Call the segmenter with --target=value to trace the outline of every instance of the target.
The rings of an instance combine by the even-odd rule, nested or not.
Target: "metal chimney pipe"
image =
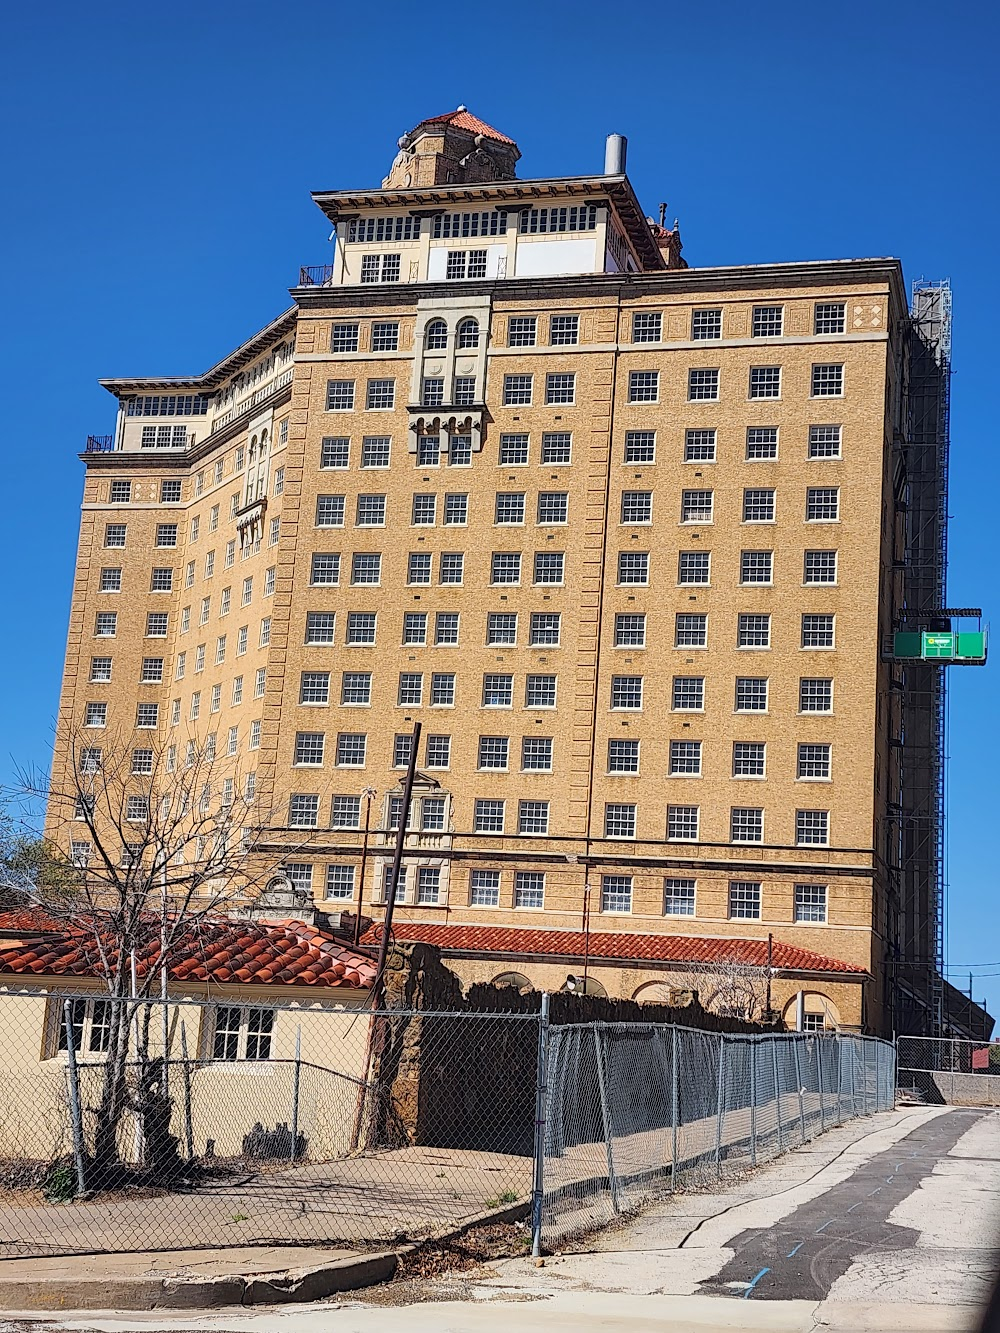
[[[608,134],[606,143],[604,175],[608,176],[621,175],[625,173],[626,168],[627,138],[620,134]]]

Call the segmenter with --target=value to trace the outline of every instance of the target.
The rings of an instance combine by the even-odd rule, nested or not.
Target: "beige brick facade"
[[[397,919],[579,929],[589,893],[591,930],[776,938],[870,971],[870,983],[822,985],[841,1022],[886,1027],[883,965],[891,914],[877,837],[893,789],[888,674],[879,649],[888,629],[894,521],[889,455],[903,352],[896,335],[906,307],[895,261],[847,262],[544,276],[298,287],[295,308],[252,355],[265,359],[294,332],[294,361],[275,363],[255,403],[181,451],[119,450],[89,455],[59,734],[88,739],[87,703],[109,704],[104,735],[132,733],[139,703],[157,703],[156,746],[178,764],[189,741],[229,749],[274,814],[270,842],[324,900],[329,866],[353,867],[354,888],[335,878],[329,907],[356,907],[362,835],[331,803],[375,788],[363,905],[378,917],[388,847],[388,801],[403,776],[397,739],[422,723],[416,820]],[[475,382],[467,406],[418,406],[424,380],[447,376]],[[315,831],[290,828],[293,796],[318,796]],[[658,976],[622,969],[608,992],[632,995]],[[323,737],[321,764],[295,763],[299,736]],[[579,316],[576,343],[552,343],[553,317]],[[717,397],[694,398],[692,372],[717,371]],[[722,312],[717,337],[693,337],[704,311]],[[825,308],[844,311],[843,332],[817,333]],[[163,657],[163,683],[141,684],[144,659]],[[391,406],[366,406],[373,383],[392,382]],[[357,350],[336,351],[335,328],[356,325]],[[91,658],[114,657],[110,682],[91,681]],[[122,402],[163,388],[114,382]],[[763,811],[759,838],[734,842],[733,819],[755,832],[756,814]],[[154,569],[171,567],[172,591],[151,592]],[[177,546],[156,547],[159,525],[177,523]],[[478,320],[479,346],[461,346],[461,323]],[[121,591],[101,592],[105,568],[121,568]],[[445,321],[444,347],[425,346],[433,319]],[[167,634],[150,638],[147,615],[163,609]],[[124,547],[107,547],[108,525],[127,524]],[[183,498],[163,504],[161,484],[179,479]],[[113,637],[96,632],[103,612],[118,612]],[[463,965],[468,980],[491,976],[486,962]],[[518,345],[526,316],[534,319],[535,345]],[[112,484],[131,481],[129,501],[112,500]],[[175,392],[217,392],[203,377]],[[816,703],[829,693],[831,706],[804,712],[803,691]],[[382,328],[399,323],[394,351]]]

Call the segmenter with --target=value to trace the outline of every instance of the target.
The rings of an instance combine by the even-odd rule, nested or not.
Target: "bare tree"
[[[722,1015],[753,1021],[767,1020],[768,990],[767,968],[733,960],[712,962],[710,969],[700,979],[700,997],[704,1007]]]
[[[51,916],[81,934],[110,1002],[110,1026],[88,1165],[94,1179],[104,1178],[118,1166],[118,1136],[123,1115],[131,1110],[141,1127],[146,1170],[157,1181],[173,1180],[184,1171],[175,1138],[170,1135],[168,988],[171,958],[222,912],[250,904],[275,867],[254,850],[258,835],[271,824],[270,811],[261,809],[253,773],[242,772],[237,757],[217,755],[211,745],[191,738],[183,749],[159,746],[142,730],[103,736],[99,747],[86,735],[75,734],[66,748],[67,761],[53,778],[35,770],[20,770],[15,797],[20,801],[21,837],[12,856],[9,826],[6,854],[0,852],[3,886],[20,892]],[[156,1007],[162,1015],[162,1055],[152,1055],[151,1020]],[[41,830],[32,829],[32,813],[47,806]]]

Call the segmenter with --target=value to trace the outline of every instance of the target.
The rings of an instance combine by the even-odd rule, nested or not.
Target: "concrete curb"
[[[340,1291],[348,1291],[389,1280],[396,1272],[400,1255],[415,1248],[407,1245],[393,1251],[334,1259],[329,1262],[297,1269],[293,1268],[272,1274],[230,1275],[209,1278],[142,1275],[131,1278],[102,1277],[74,1278],[71,1272],[72,1256],[68,1257],[66,1278],[0,1281],[0,1310],[26,1311],[197,1309],[316,1301]]]

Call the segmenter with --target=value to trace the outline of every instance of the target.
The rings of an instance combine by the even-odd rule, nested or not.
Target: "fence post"
[[[725,1108],[724,1076],[725,1070],[726,1036],[720,1034],[719,1047],[719,1059],[717,1089],[717,1119],[715,1152],[717,1175],[721,1177],[722,1143]]]
[[[671,1151],[672,1157],[671,1190],[675,1190],[678,1165],[679,1117],[679,1057],[680,1035],[677,1025],[672,1027],[672,1049],[671,1072],[672,1138]]]
[[[856,1078],[857,1054],[857,1039],[852,1037],[850,1048],[851,1080],[851,1095],[852,1099],[851,1114],[852,1118],[857,1115]]]
[[[620,1211],[618,1201],[618,1187],[614,1164],[612,1135],[605,1073],[602,1054],[601,1027],[600,1023],[594,1023],[594,1040],[603,1128],[605,1137],[607,1168],[612,1205],[615,1214]]]
[[[815,1036],[811,1039],[815,1042],[816,1052],[818,1086],[820,1105],[821,1133],[825,1132],[825,1097],[823,1071],[824,1042],[820,1036]]]
[[[544,1164],[546,1133],[548,1049],[549,1037],[549,993],[543,991],[541,996],[536,1071],[536,1096],[533,1153],[532,1206],[532,1257],[539,1258],[541,1254],[541,1246],[544,1194]]]
[[[757,1128],[756,1124],[757,1082],[756,1072],[758,1041],[757,1037],[751,1036],[748,1038],[750,1053],[750,1149],[751,1165],[755,1167],[757,1163],[756,1140]]]
[[[74,1034],[72,1020],[72,1001],[64,1000],[63,1013],[67,1042],[68,1078],[74,1157],[78,1196],[83,1196],[86,1192],[86,1178],[83,1129]]]
[[[180,1026],[184,1096],[185,1143],[188,1160],[194,1161],[193,1127],[191,1087],[191,1075],[185,1023],[182,1019]]]
[[[794,1059],[798,1094],[801,1140],[803,1145],[807,1140],[801,1065],[801,1054],[800,1050],[801,1038],[797,1035],[790,1038],[793,1044]]]
[[[956,1038],[951,1039],[951,1054],[950,1058],[951,1074],[951,1103],[955,1105],[955,1065],[958,1054]]]
[[[776,1109],[777,1146],[779,1154],[783,1151],[783,1143],[781,1113],[781,1096],[778,1067],[776,1035],[772,1034],[767,1039],[771,1045],[773,1080]]]
[[[301,1025],[297,1025],[296,1034],[295,1056],[293,1078],[292,1117],[292,1126],[290,1154],[290,1160],[294,1161],[297,1157],[300,1098],[301,1058]]]

